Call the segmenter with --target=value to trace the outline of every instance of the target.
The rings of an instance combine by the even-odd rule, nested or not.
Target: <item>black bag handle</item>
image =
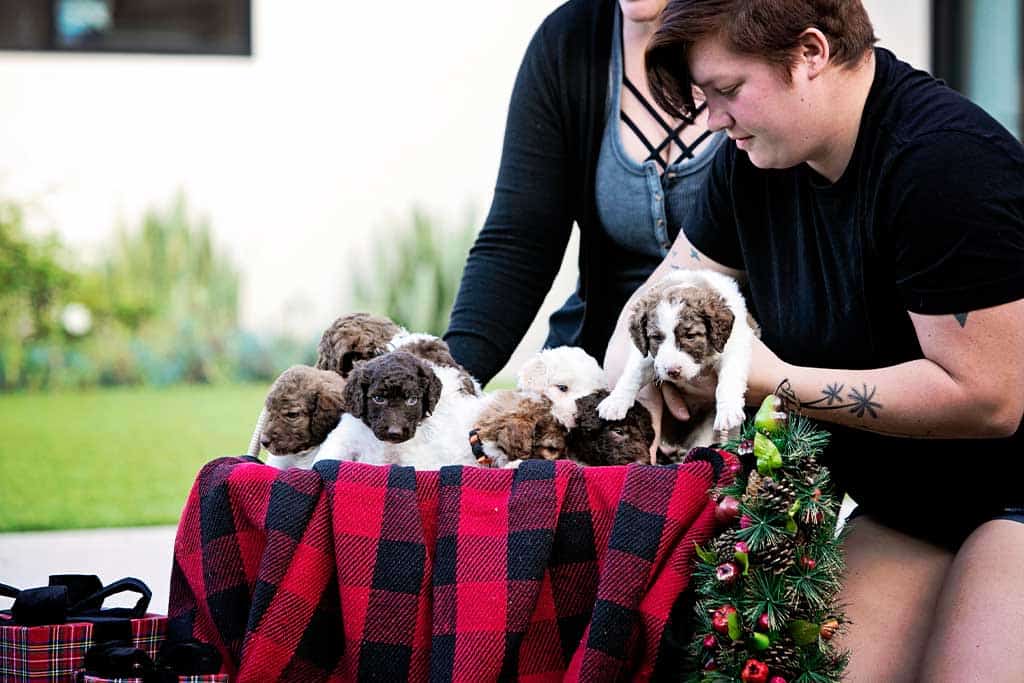
[[[143,617],[148,609],[152,596],[152,592],[145,583],[135,577],[126,577],[112,583],[84,598],[70,607],[68,611],[71,616],[98,616],[121,617],[134,619]],[[107,598],[123,592],[139,593],[140,597],[133,608],[114,608],[102,609],[102,604]]]

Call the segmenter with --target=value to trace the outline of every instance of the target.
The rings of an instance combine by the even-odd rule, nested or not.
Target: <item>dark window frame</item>
[[[962,31],[965,17],[964,2],[969,0],[932,0],[931,5],[932,37],[931,44],[931,73],[944,81],[951,87],[963,93],[967,83],[965,51],[966,47]],[[1018,79],[1021,84],[1018,108],[1018,128],[1024,138],[1024,45],[1022,45],[1022,56],[1018,65]],[[1024,11],[1020,11],[1019,38],[1024,42]]]
[[[102,44],[77,46],[59,44],[57,32],[57,8],[60,0],[30,0],[40,4],[36,6],[45,17],[48,33],[44,44],[20,45],[4,45],[0,41],[0,52],[33,52],[49,54],[133,54],[166,55],[225,56],[251,57],[253,53],[252,26],[252,0],[237,0],[245,4],[240,19],[241,38],[240,43],[232,45],[228,44],[208,43],[201,46],[177,46],[155,42],[149,44],[108,46]]]

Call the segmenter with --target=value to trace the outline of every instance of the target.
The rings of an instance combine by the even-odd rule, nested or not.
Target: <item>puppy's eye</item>
[[[564,384],[560,384],[555,387],[561,392],[566,393],[569,391],[569,387]]]
[[[612,427],[609,431],[613,434],[617,435],[618,436],[624,436],[625,434],[624,430],[620,427]]]
[[[373,403],[379,405],[384,405],[387,401],[385,396],[379,395],[374,395],[372,398]]]
[[[665,337],[661,332],[651,332],[648,336],[651,341],[660,342],[664,341]]]
[[[405,400],[406,405],[411,406],[417,405],[419,401],[418,397],[410,397]]]

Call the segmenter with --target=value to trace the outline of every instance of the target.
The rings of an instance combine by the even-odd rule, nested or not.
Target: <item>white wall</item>
[[[422,2],[418,0],[367,3],[327,0],[254,0],[254,58],[0,53],[0,194],[39,199],[49,220],[86,259],[121,219],[133,225],[145,206],[168,201],[178,187],[185,190],[194,208],[210,215],[219,241],[232,249],[243,268],[243,322],[251,328],[315,333],[348,307],[348,286],[353,266],[417,203],[459,224],[468,205],[483,219],[494,183],[509,93],[523,51],[538,23],[560,0]],[[927,1],[868,0],[882,43],[924,67],[928,52]],[[548,314],[565,298],[575,281],[576,239],[572,240],[559,281],[511,367],[542,343]]]

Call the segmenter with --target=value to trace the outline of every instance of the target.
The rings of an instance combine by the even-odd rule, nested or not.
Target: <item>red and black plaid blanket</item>
[[[517,471],[453,467],[435,471],[322,461],[314,471],[279,471],[242,456],[213,460],[199,474],[182,515],[175,546],[170,603],[171,631],[218,645],[236,681],[314,680],[618,680],[655,678],[664,662],[672,610],[687,586],[694,546],[711,536],[714,512],[708,492],[715,483],[714,466],[706,460],[673,467],[644,466],[581,468],[569,462],[526,461]]]

